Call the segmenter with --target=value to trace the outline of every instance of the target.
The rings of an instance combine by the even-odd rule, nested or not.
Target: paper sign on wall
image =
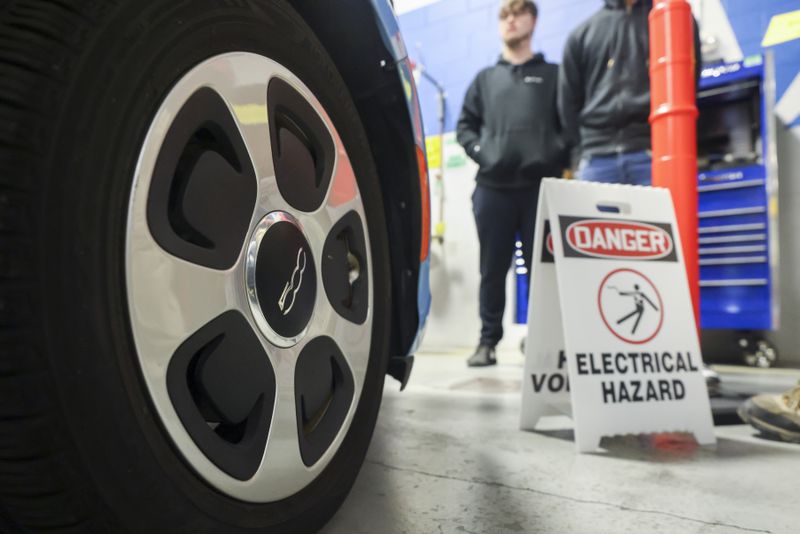
[[[702,361],[671,196],[666,189],[588,183],[548,179],[542,182],[537,218],[531,282],[521,427],[532,431],[541,416],[556,414],[572,415],[575,423],[575,439],[579,452],[595,451],[603,436],[673,431],[692,432],[700,444],[715,443],[708,393],[702,373]]]

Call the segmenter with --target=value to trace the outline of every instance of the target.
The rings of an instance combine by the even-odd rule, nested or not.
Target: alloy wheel
[[[186,73],[172,88],[157,111],[140,152],[130,199],[126,241],[126,280],[131,328],[143,377],[164,429],[185,461],[208,483],[233,498],[253,503],[275,502],[301,491],[323,471],[338,450],[349,429],[364,384],[372,339],[372,290],[370,242],[363,203],[351,163],[336,128],[318,99],[289,69],[265,57],[249,53],[232,53],[210,58]]]

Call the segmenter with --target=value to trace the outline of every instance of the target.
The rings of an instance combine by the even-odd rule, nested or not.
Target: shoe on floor
[[[759,395],[749,399],[739,407],[738,414],[743,420],[768,436],[790,442],[800,443],[800,386],[781,395]]]
[[[475,352],[467,361],[467,365],[470,367],[479,367],[495,365],[497,362],[494,348],[486,345],[480,345]]]

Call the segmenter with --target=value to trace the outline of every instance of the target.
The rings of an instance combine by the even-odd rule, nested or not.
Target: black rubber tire
[[[320,528],[338,508],[352,485],[365,456],[378,411],[387,362],[389,313],[389,264],[383,204],[371,152],[352,99],[328,55],[290,5],[282,0],[0,0],[0,335],[0,520],[8,523],[2,531],[77,533],[198,533],[311,532]],[[320,477],[298,494],[277,503],[252,505],[229,498],[204,483],[180,458],[166,435],[149,400],[136,359],[127,310],[123,259],[126,216],[134,167],[149,124],[170,87],[190,68],[211,56],[232,51],[254,52],[275,59],[298,75],[317,95],[336,125],[351,158],[364,202],[372,246],[374,301],[373,342],[364,389],[350,430],[337,454]]]

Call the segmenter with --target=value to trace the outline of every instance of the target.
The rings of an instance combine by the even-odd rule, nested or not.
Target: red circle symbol
[[[611,271],[600,283],[597,299],[599,311],[604,324],[615,337],[627,343],[639,345],[649,342],[657,336],[663,326],[664,316],[664,307],[662,298],[654,283],[645,275],[633,269],[624,268]]]

